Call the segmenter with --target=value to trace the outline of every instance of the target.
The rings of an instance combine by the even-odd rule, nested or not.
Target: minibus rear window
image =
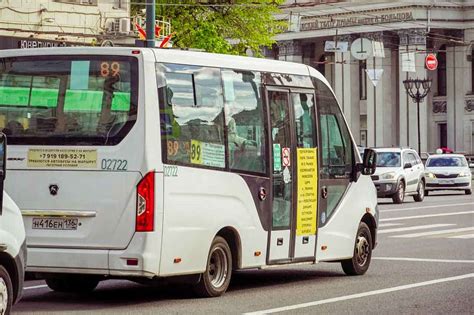
[[[113,145],[119,143],[130,130],[134,123],[137,115],[138,67],[136,58],[123,56],[101,56],[70,55],[66,56],[45,56],[0,58],[0,129],[8,136],[9,144],[36,145]]]

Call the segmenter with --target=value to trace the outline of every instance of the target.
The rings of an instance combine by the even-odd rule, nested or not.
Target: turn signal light
[[[137,186],[137,198],[136,221],[136,232],[149,232],[154,231],[154,206],[155,202],[154,198],[155,188],[155,175],[154,171],[153,171],[146,174],[144,178],[141,180]]]

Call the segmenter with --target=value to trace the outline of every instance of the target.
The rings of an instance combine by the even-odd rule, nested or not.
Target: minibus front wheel
[[[344,271],[347,275],[363,275],[368,269],[371,261],[372,251],[372,237],[369,228],[365,222],[360,222],[358,230],[356,237],[353,256],[351,259],[343,260],[341,264]]]
[[[205,272],[201,275],[199,283],[195,287],[195,291],[199,297],[216,297],[222,295],[227,289],[230,282],[232,271],[232,255],[231,250],[226,240],[220,236],[216,236],[212,242],[208,258]]]

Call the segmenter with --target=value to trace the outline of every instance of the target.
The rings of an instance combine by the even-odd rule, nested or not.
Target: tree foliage
[[[285,0],[220,0],[183,0],[179,1],[167,0],[156,0],[156,15],[171,19],[172,32],[175,32],[173,39],[174,47],[202,49],[209,52],[244,55],[249,48],[253,51],[255,55],[260,56],[262,46],[270,47],[274,42],[273,38],[286,26],[286,22],[275,20],[274,15],[280,12],[278,7]],[[134,4],[132,8],[132,13],[145,6]]]

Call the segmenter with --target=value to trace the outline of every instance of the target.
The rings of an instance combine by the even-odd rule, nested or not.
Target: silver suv
[[[415,150],[402,148],[375,148],[377,155],[377,167],[375,173],[371,176],[377,190],[378,197],[391,197],[394,203],[403,203],[405,196],[412,195],[415,201],[419,202],[423,201],[425,194],[425,187],[424,166],[419,156]]]

